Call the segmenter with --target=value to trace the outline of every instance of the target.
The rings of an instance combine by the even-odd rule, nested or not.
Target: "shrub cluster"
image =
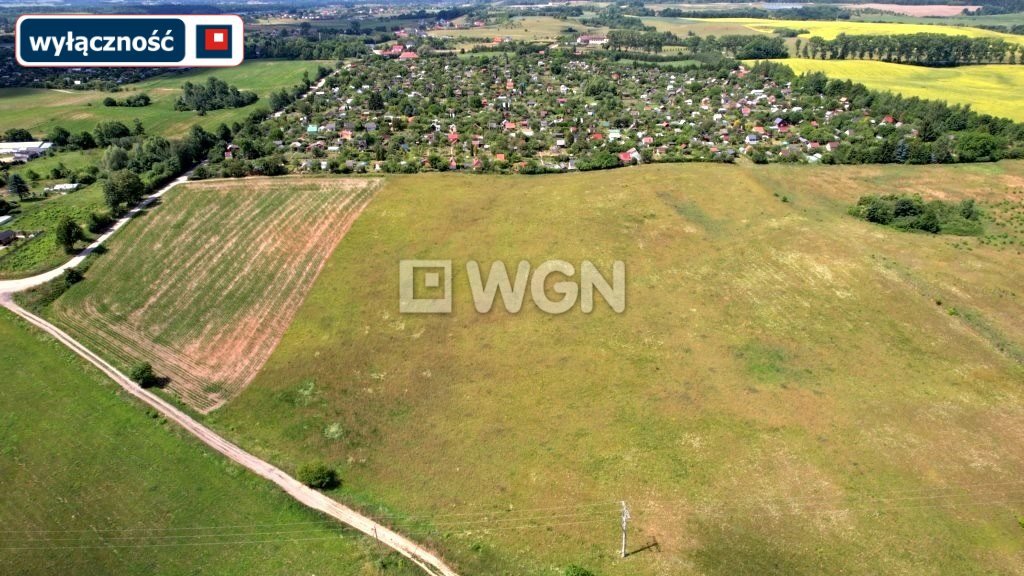
[[[195,110],[201,114],[213,110],[244,107],[255,102],[258,98],[254,92],[248,91],[239,91],[237,87],[229,85],[225,82],[214,77],[209,77],[205,84],[194,84],[190,82],[185,82],[182,87],[183,92],[175,104],[175,109],[179,111]]]
[[[917,230],[936,234],[941,233],[957,235],[980,235],[983,231],[980,214],[973,199],[966,199],[959,203],[944,202],[937,200],[926,202],[916,195],[899,194],[901,195],[867,195],[860,198],[855,206],[851,207],[850,214],[868,221],[905,230]]]

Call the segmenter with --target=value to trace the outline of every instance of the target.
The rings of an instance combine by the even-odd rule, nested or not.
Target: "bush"
[[[109,213],[103,212],[94,212],[89,215],[87,223],[88,230],[93,234],[97,234],[102,232],[112,224],[114,220]]]
[[[320,489],[329,489],[337,486],[339,482],[336,471],[323,462],[312,462],[302,465],[297,471],[297,479],[304,484],[310,487]]]
[[[82,272],[75,268],[70,268],[65,270],[63,279],[66,287],[70,287],[75,284],[82,281],[85,278]]]
[[[564,576],[596,576],[594,572],[574,564],[567,567],[563,572]]]
[[[144,362],[134,366],[129,373],[129,377],[143,388],[148,388],[154,386],[157,382],[157,378],[150,363]]]

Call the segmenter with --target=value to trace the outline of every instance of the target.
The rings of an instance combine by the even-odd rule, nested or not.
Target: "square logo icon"
[[[228,25],[202,25],[196,27],[196,58],[230,58],[232,54],[232,26]]]
[[[400,313],[439,314],[452,312],[452,265],[450,260],[401,260],[399,264],[399,284],[400,296],[399,309]],[[416,296],[417,291],[421,293],[421,297]]]

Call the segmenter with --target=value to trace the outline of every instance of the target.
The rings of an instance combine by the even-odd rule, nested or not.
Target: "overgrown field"
[[[413,575],[418,573],[394,555],[383,556],[372,542],[297,504],[268,483],[221,458],[117,393],[113,383],[55,342],[0,309],[0,362],[4,372],[0,395],[0,488],[5,496],[0,501],[0,573],[13,575],[206,574],[234,575],[277,574]],[[381,572],[377,565],[391,566]]]
[[[255,179],[203,181],[176,188],[163,199],[163,205],[147,213],[111,240],[108,254],[97,260],[87,273],[86,280],[70,289],[52,308],[53,317],[79,339],[125,368],[150,360],[159,375],[170,378],[169,387],[192,407],[204,411],[217,407],[245,386],[265,362],[312,284],[323,263],[369,199],[376,182],[368,179],[259,178]]]
[[[11,168],[10,173],[22,175],[30,186],[33,196],[20,202],[11,219],[0,226],[0,230],[43,231],[42,235],[27,243],[0,251],[0,278],[23,277],[50,269],[63,263],[70,257],[56,241],[53,232],[61,217],[66,215],[84,225],[90,213],[105,210],[101,183],[94,183],[66,195],[56,194],[44,195],[44,188],[67,181],[66,178],[50,178],[50,170],[62,164],[69,170],[75,172],[100,161],[102,151],[98,150],[68,152],[36,159],[29,163]],[[29,178],[30,171],[39,175],[40,179],[33,181]],[[85,230],[86,235],[91,238],[92,234]],[[17,200],[7,196],[8,201]]]
[[[831,77],[855,81],[877,90],[888,90],[905,95],[946,101],[951,103],[968,104],[977,111],[1024,122],[1024,106],[1020,105],[1019,95],[1024,89],[1024,66],[991,65],[964,66],[948,68],[931,68],[865,60],[834,60],[788,59],[782,62],[798,73],[810,71],[821,71]]]
[[[1024,220],[1024,163],[941,167],[657,165],[619,171],[521,178],[445,175],[389,178],[328,263],[280,344],[251,386],[207,419],[252,449],[290,468],[318,455],[340,468],[346,497],[445,552],[468,574],[550,575],[575,562],[606,576],[713,574],[1024,574],[1024,324]],[[626,312],[616,315],[598,298],[594,313],[542,314],[528,297],[520,314],[475,312],[467,284],[466,260],[539,263],[552,258],[593,261],[606,275],[617,258],[628,270]],[[904,232],[855,219],[846,211],[861,195],[899,192],[954,202],[972,196],[985,213],[986,235],[1009,241]],[[398,260],[453,259],[454,312],[440,315],[399,315]],[[633,509],[629,559],[617,558],[620,500]]]
[[[973,38],[977,37],[1000,38],[1009,42],[1024,43],[1024,37],[995,31],[972,27],[884,22],[861,22],[850,20],[832,21],[779,20],[748,18],[721,18],[700,20],[716,24],[730,23],[743,25],[755,31],[769,33],[778,28],[804,29],[810,31],[800,36],[807,38],[817,36],[831,40],[841,33],[849,35],[885,35],[927,33],[968,36]]]
[[[313,79],[318,66],[330,63],[316,61],[251,60],[235,68],[194,70],[183,73],[171,73],[126,86],[124,91],[113,93],[93,91],[52,90],[25,88],[0,88],[0,131],[12,128],[25,128],[40,138],[53,126],[62,126],[71,131],[93,130],[98,122],[116,120],[131,126],[135,117],[141,121],[148,133],[172,137],[182,136],[195,123],[212,130],[222,122],[228,124],[241,120],[258,107],[267,107],[266,98],[270,93],[300,83],[303,72],[308,72]],[[262,100],[242,108],[210,111],[203,117],[192,111],[175,111],[174,103],[184,82],[202,83],[208,76],[215,76],[241,89],[255,91]],[[137,108],[106,107],[101,103],[108,95],[120,100],[137,93],[147,93],[152,99],[152,105]]]

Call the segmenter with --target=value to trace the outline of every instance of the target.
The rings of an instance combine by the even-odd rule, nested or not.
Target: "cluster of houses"
[[[543,54],[474,58],[376,59],[355,63],[333,78],[302,107],[279,113],[273,121],[283,137],[273,143],[299,168],[316,170],[337,167],[376,170],[454,169],[516,171],[531,165],[548,170],[572,170],[592,165],[598,157],[605,168],[611,156],[623,165],[660,161],[725,160],[756,153],[768,161],[818,161],[849,141],[874,137],[883,127],[915,133],[891,117],[871,118],[844,99],[798,94],[790,86],[752,77],[743,67],[724,77],[699,70],[679,72],[652,67],[637,67],[598,57],[556,60]]]
[[[375,55],[388,58],[395,58],[399,60],[412,60],[420,58],[416,51],[416,43],[409,42],[405,44],[399,43],[380,49],[375,49],[372,51]]]

